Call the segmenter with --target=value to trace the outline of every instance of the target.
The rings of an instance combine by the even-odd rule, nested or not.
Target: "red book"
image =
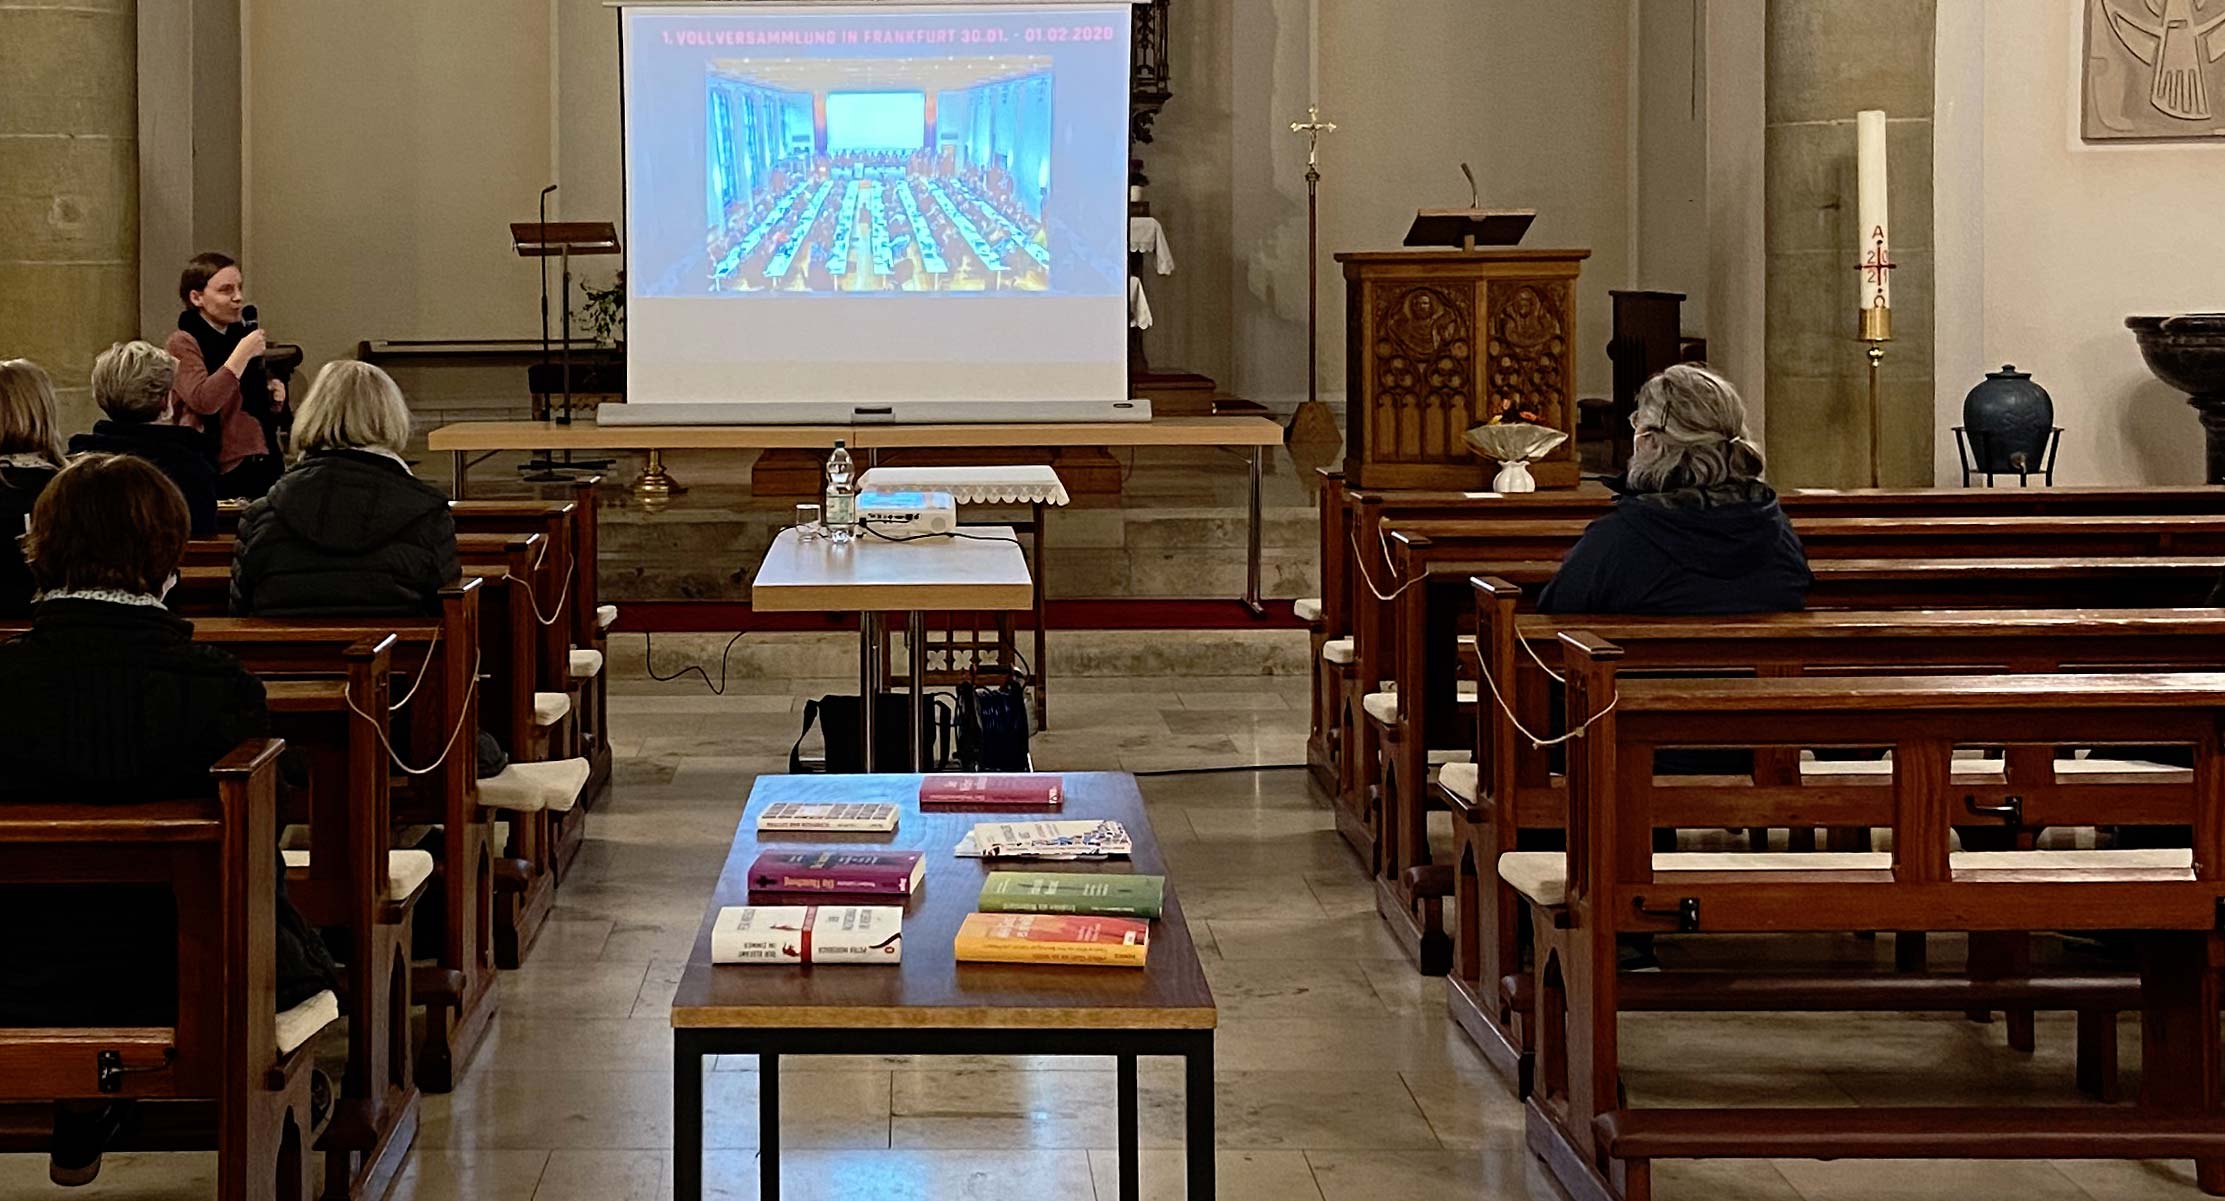
[[[911,896],[924,875],[924,853],[917,851],[846,851],[824,850],[816,851],[762,851],[749,870],[750,891],[889,896]]]
[[[1063,802],[1063,776],[1028,774],[989,774],[955,775],[927,775],[920,786],[919,801],[922,810],[1018,811],[1059,809]]]

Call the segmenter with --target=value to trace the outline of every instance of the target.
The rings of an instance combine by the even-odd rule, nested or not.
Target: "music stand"
[[[1519,243],[1536,216],[1535,209],[1470,209],[1421,209],[1403,242],[1407,247],[1449,247],[1472,251],[1481,246],[1511,246]]]
[[[620,254],[621,247],[614,224],[607,222],[550,222],[544,221],[511,223],[510,228],[514,250],[520,257],[538,259],[561,257],[562,264],[560,356],[563,392],[560,407],[552,414],[555,425],[571,425],[573,371],[570,357],[572,334],[572,276],[570,262],[573,255],[591,256]],[[561,465],[546,458],[539,464],[527,463],[526,468],[540,466],[551,479],[559,468],[597,469],[611,465],[609,460],[574,462],[568,449]],[[547,366],[549,351],[544,289],[543,326],[543,365]]]

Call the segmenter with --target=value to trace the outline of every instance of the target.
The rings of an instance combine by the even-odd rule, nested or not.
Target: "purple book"
[[[924,853],[917,851],[781,851],[762,851],[749,870],[750,891],[891,896],[910,896],[924,877]]]

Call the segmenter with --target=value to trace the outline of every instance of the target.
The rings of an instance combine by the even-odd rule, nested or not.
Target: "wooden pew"
[[[2225,1055],[2219,1047],[2220,962],[2225,962],[2225,774],[2216,713],[2225,703],[2225,675],[2113,674],[1799,679],[1610,680],[1617,647],[1579,632],[1566,636],[1569,714],[1602,714],[1570,754],[1570,849],[1502,858],[1500,873],[1528,897],[1539,938],[1537,1087],[1528,1104],[1527,1140],[1573,1197],[1650,1201],[1654,1158],[2192,1158],[2205,1193],[2225,1193]],[[1625,993],[1644,987],[1617,972],[1617,936],[1626,932],[1787,933],[1885,929],[2023,932],[2089,928],[2098,916],[2139,936],[2144,1069],[2138,1101],[2128,1106],[1658,1109],[1623,1099],[1618,1021]],[[1710,744],[1794,749],[1817,745],[1891,745],[1896,769],[1889,793],[1893,851],[1812,867],[1743,856],[1655,857],[1651,831],[1663,821],[1652,766],[1656,750],[1691,743],[1696,734]],[[2193,745],[2192,852],[2019,852],[1950,856],[1949,828],[1965,816],[1950,777],[1950,752],[1958,745],[2050,746],[2087,741]]]
[[[183,564],[188,567],[223,568],[228,571],[236,554],[236,540],[229,536],[190,540],[184,550]],[[459,559],[469,561],[499,555],[505,548],[508,532],[477,532],[458,535]]]
[[[545,681],[569,676],[568,649],[559,657],[536,610],[537,595],[557,596],[558,583],[550,579],[545,534],[502,534],[500,558],[463,564],[465,577],[484,580],[492,598],[479,607],[477,647],[481,656],[480,721],[518,762],[533,762],[562,755],[569,714],[568,699],[560,713],[535,703]],[[521,815],[509,824],[509,845],[494,865],[496,897],[491,938],[500,967],[516,968],[551,910],[557,877],[583,844],[585,814],[575,809],[555,820],[545,810]],[[170,601],[172,609],[191,618],[222,614],[228,605],[229,568],[185,566]],[[469,762],[472,749],[467,741],[457,753]]]
[[[400,686],[407,701],[354,702],[353,707],[375,715],[387,710],[413,765],[430,765],[430,770],[400,774],[406,787],[387,796],[389,826],[438,825],[444,830],[435,879],[442,896],[443,940],[406,981],[411,1000],[426,1007],[425,1036],[415,1044],[413,1083],[425,1091],[446,1092],[487,1032],[498,1005],[493,928],[495,867],[491,849],[492,817],[480,804],[469,732],[478,729],[481,684],[475,684],[475,670],[487,666],[478,627],[484,583],[475,577],[444,591],[438,620],[197,618],[194,638],[222,647],[265,678],[295,677],[327,670],[334,656],[373,639],[391,656],[386,692]],[[376,756],[361,736],[367,725],[359,719],[349,726],[348,779],[388,781],[386,742],[376,742]],[[328,705],[280,719],[299,724],[341,719]],[[391,876],[378,882],[382,921],[392,916]],[[350,694],[379,687],[350,671]],[[329,861],[319,846],[311,846],[313,870]],[[357,762],[366,757],[380,767],[375,773]],[[371,856],[373,870],[386,866],[383,856]],[[343,861],[356,861],[351,847],[341,852]]]
[[[268,1201],[309,1196],[311,1188],[311,1072],[321,1045],[339,1034],[340,1023],[313,1013],[317,1001],[276,1017],[275,939],[277,759],[284,744],[275,740],[245,743],[212,768],[216,798],[113,804],[69,802],[0,805],[0,877],[13,886],[155,886],[171,891],[176,904],[179,971],[173,1024],[130,1028],[0,1028],[0,1147],[13,1151],[46,1151],[50,1139],[53,1100],[138,1101],[138,1137],[116,1149],[217,1149],[219,1201]]]
[[[1406,873],[1427,859],[1422,827],[1428,752],[1468,746],[1455,706],[1455,635],[1474,620],[1466,579],[1475,575],[1517,576],[1543,584],[1558,564],[1477,560],[1463,544],[1445,545],[1399,532],[1392,541],[1400,552],[1402,591],[1361,616],[1385,632],[1358,652],[1346,705],[1357,724],[1336,809],[1339,828],[1376,870],[1385,911],[1417,908]],[[1909,526],[1901,544],[1913,559],[1813,559],[1812,608],[1997,607],[2166,607],[2203,602],[2225,564],[2225,556],[2134,559],[1991,560],[1930,557],[1921,526]],[[1432,904],[1422,904],[1420,916],[1402,924],[1426,970],[1441,970],[1450,960]],[[1361,680],[1393,680],[1396,694],[1360,690]]]
[[[1345,486],[1341,469],[1324,469],[1320,500],[1321,595],[1313,606],[1321,615],[1310,623],[1315,676],[1308,766],[1325,791],[1335,793],[1342,778],[1342,750],[1353,729],[1338,719],[1350,657],[1339,651],[1334,662],[1323,655],[1322,647],[1353,637],[1356,601],[1368,586],[1361,570],[1370,568],[1379,583],[1391,573],[1388,548],[1379,537],[1383,522],[1546,520],[1588,521],[1607,511],[1613,494],[1592,481],[1574,489],[1518,494],[1353,489]],[[2034,516],[2225,516],[2225,487],[2136,488],[1785,490],[1779,499],[1793,518],[2027,515]]]
[[[1552,681],[1545,673],[1563,630],[1582,630],[1617,645],[1621,670],[1763,677],[1995,671],[2043,672],[2128,668],[2225,669],[2225,610],[1833,611],[1704,618],[1516,615],[1516,591],[1501,580],[1475,580],[1480,672],[1531,732],[1548,734]],[[1519,954],[1520,900],[1496,875],[1499,858],[1516,850],[1520,830],[1564,830],[1567,786],[1499,704],[1477,706],[1473,764],[1447,769],[1438,782],[1440,799],[1454,812],[1454,965],[1448,981],[1448,1010],[1526,1094],[1536,1033],[1521,1022],[1534,984]],[[1992,763],[1958,762],[1954,785],[1973,810],[1997,811],[1995,841],[2023,847],[2044,827],[2082,824],[2177,825],[2191,820],[2189,784],[2183,771],[2098,774],[2059,768],[2052,752],[2033,747]],[[1797,755],[1776,751],[1758,754],[1753,777],[1701,778],[1659,786],[1664,808],[1698,827],[1751,828],[1755,819],[1795,814],[1803,825],[1862,829],[1879,824],[1882,775],[1803,772]],[[1977,842],[1981,824],[1973,812],[1961,827],[1967,843]],[[2010,1042],[2028,1050],[2028,1026]],[[1813,850],[1813,841],[1794,838],[1793,847]]]
[[[578,709],[581,749],[592,764],[589,792],[583,803],[589,806],[607,789],[611,763],[607,710],[607,631],[597,619],[600,602],[598,574],[597,479],[586,479],[571,485],[569,497],[532,500],[466,500],[450,502],[460,537],[470,534],[495,534],[519,531],[544,533],[563,545],[563,554],[557,561],[568,583],[563,604],[569,636],[570,687]]]

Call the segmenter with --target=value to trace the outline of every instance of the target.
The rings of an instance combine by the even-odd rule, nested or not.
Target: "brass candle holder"
[[[1868,379],[1870,488],[1881,487],[1881,401],[1880,374],[1885,353],[1884,344],[1891,340],[1891,309],[1884,304],[1861,309],[1858,337],[1867,347]]]

